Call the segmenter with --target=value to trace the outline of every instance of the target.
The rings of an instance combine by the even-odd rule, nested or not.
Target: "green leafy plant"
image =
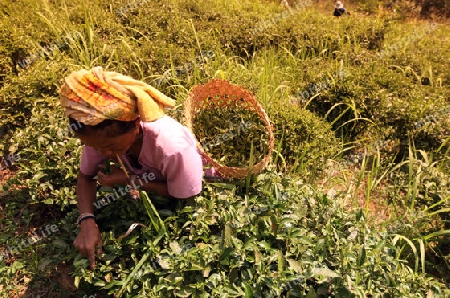
[[[123,1],[68,3],[24,0],[5,4],[0,12],[0,148],[3,154],[20,153],[21,160],[2,172],[0,192],[1,242],[11,246],[46,220],[58,221],[61,232],[53,238],[0,261],[0,286],[3,297],[39,292],[54,297],[119,294],[123,297],[277,297],[369,297],[403,297],[448,296],[449,164],[448,109],[449,87],[448,60],[438,58],[450,56],[447,45],[448,26],[443,25],[411,42],[382,53],[423,25],[419,22],[396,22],[394,18],[358,17],[336,19],[317,11],[314,4],[300,13],[288,14],[255,33],[255,28],[286,11],[277,3],[246,1],[146,1],[122,14],[117,13],[124,5]],[[104,242],[103,253],[94,271],[88,270],[88,261],[75,251],[72,243],[77,233],[75,222],[77,215],[75,188],[82,145],[71,133],[63,111],[58,105],[59,89],[65,76],[74,70],[95,65],[120,72],[156,85],[159,78],[169,78],[157,87],[177,100],[177,108],[168,113],[181,121],[184,100],[193,86],[220,77],[251,90],[264,107],[274,126],[276,145],[272,161],[264,172],[243,179],[204,184],[201,194],[194,198],[195,206],[169,202],[160,196],[143,194],[143,200],[135,201],[123,196],[95,210]],[[55,268],[64,268],[74,279],[77,290],[62,289],[56,282],[62,273]],[[49,51],[23,68],[18,63],[45,50]],[[339,79],[332,75],[344,68],[348,76]],[[373,213],[373,205],[385,211],[385,218]],[[298,101],[299,94],[305,91],[311,93],[307,99]],[[214,51],[214,59],[201,55],[205,51]],[[184,73],[179,68],[192,63]],[[68,45],[51,51],[59,43]],[[325,188],[332,181],[333,192]]]

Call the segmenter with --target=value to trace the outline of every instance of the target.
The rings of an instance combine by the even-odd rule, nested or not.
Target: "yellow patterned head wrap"
[[[103,71],[102,67],[95,67],[88,71],[85,69],[71,73],[65,80],[60,92],[60,103],[66,110],[66,116],[74,119],[86,125],[93,126],[107,119],[125,121],[131,121],[135,120],[140,116],[142,121],[147,122],[154,121],[164,116],[164,108],[168,107],[172,108],[176,105],[174,100],[166,96],[153,87],[141,81],[136,80],[130,77],[114,72]]]

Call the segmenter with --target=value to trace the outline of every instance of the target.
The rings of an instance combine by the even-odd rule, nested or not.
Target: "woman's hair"
[[[128,122],[116,120],[112,120],[108,119],[103,121],[96,125],[90,126],[91,125],[86,125],[74,119],[69,117],[69,124],[70,128],[75,134],[80,135],[84,135],[90,132],[101,132],[105,133],[107,137],[115,137],[120,136],[127,133],[131,131],[135,128],[135,121],[128,121]]]

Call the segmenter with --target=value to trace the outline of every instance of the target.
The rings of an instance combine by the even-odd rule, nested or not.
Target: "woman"
[[[174,100],[167,97],[151,86],[115,72],[105,72],[100,66],[89,70],[82,70],[70,74],[61,89],[60,101],[66,112],[71,128],[84,145],[77,183],[77,200],[80,216],[77,221],[81,229],[73,244],[79,252],[90,260],[91,268],[95,267],[95,248],[98,256],[101,252],[102,242],[101,235],[94,216],[94,203],[96,199],[97,180],[103,186],[115,187],[119,185],[130,185],[120,189],[122,196],[134,188],[152,191],[164,196],[180,199],[184,199],[197,195],[202,189],[203,166],[202,159],[197,150],[195,138],[186,127],[164,114],[164,108],[175,106]],[[102,172],[104,162],[106,158],[122,163],[127,169],[112,167],[110,175]]]
[[[335,5],[334,16],[338,16],[336,17],[342,16],[345,12],[346,14],[346,9],[344,7],[343,3],[339,0],[335,0]]]
[[[284,6],[285,8],[290,9],[290,6],[287,0],[280,0],[280,4]]]

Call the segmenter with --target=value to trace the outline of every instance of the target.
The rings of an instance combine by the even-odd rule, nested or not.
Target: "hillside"
[[[83,1],[20,0],[7,2],[0,9],[0,151],[4,154],[0,162],[0,297],[197,297],[450,297],[450,162],[449,158],[450,106],[450,28],[445,22],[428,19],[410,21],[390,12],[370,15],[358,12],[356,4],[351,2],[352,16],[333,18],[323,2],[303,1],[291,4],[291,9],[267,1],[182,0],[87,0]],[[267,113],[274,127],[275,147],[270,164],[261,173],[244,178],[204,183],[203,192],[195,198],[195,206],[180,202],[175,206],[166,206],[162,197],[150,196],[162,221],[154,225],[143,203],[125,196],[108,204],[97,204],[96,212],[103,237],[103,255],[94,271],[88,270],[88,260],[77,253],[72,243],[77,233],[76,183],[82,144],[73,135],[59,103],[59,87],[71,71],[98,66],[145,81],[177,101],[177,107],[167,113],[184,124],[183,104],[192,87],[221,77],[252,91]],[[144,224],[122,239],[118,239],[135,222]],[[221,126],[225,119],[215,119]]]

